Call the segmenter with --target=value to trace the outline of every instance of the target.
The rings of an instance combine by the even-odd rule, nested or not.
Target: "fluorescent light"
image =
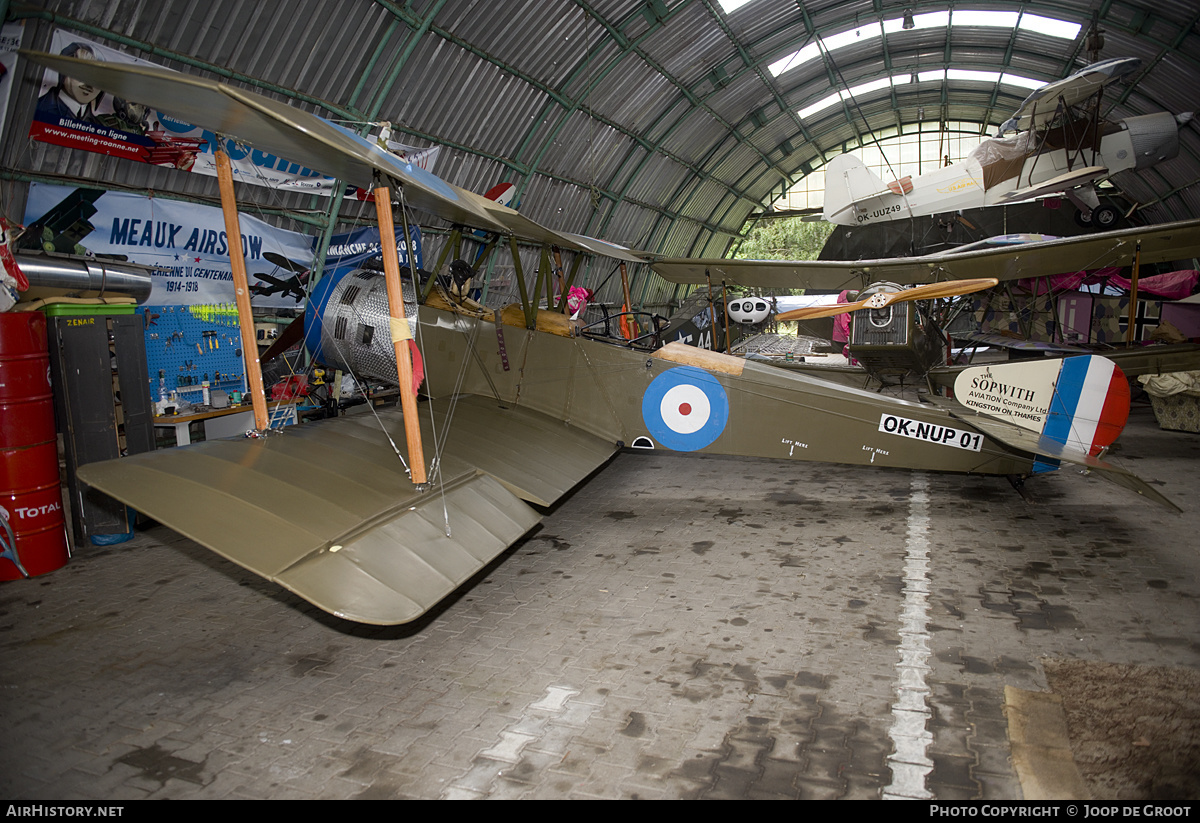
[[[974,81],[992,83],[998,83],[1001,76],[999,72],[957,69],[949,69],[947,72],[947,78],[951,80]]]
[[[1036,89],[1046,84],[1044,81],[1013,74],[1006,73],[1001,75],[1000,84],[1012,85],[1031,89]]]
[[[819,56],[819,48],[816,43],[811,43],[801,49],[769,65],[768,69],[773,76],[777,76],[788,70],[804,63]]]
[[[847,90],[841,90],[822,99],[798,111],[798,116],[803,120],[818,112],[822,111],[852,96],[857,98],[890,86],[907,84],[909,80],[908,75],[898,76],[892,77],[884,77],[855,86]]]
[[[974,10],[954,10],[953,15],[953,25],[958,26],[991,27],[1012,29],[1018,27],[1018,12],[1009,12]]]

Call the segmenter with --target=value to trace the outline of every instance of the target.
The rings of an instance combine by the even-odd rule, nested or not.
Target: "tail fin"
[[[1096,457],[1119,436],[1128,418],[1130,393],[1127,379],[1115,362],[1099,356],[1079,356],[1056,360],[1007,363],[966,369],[955,381],[955,397],[967,407],[1034,432],[1042,439],[1061,445],[1066,452]],[[1055,461],[1041,470],[1057,468]]]
[[[856,203],[881,193],[886,193],[888,188],[882,179],[869,170],[859,158],[849,154],[842,154],[830,161],[825,168],[825,188],[823,214],[823,219],[830,222],[846,222],[853,223],[853,216],[845,214]]]
[[[515,208],[512,204],[516,191],[514,184],[509,182],[498,184],[489,189],[483,196],[504,206]]]
[[[1120,369],[1110,360],[1097,356],[1078,356],[1060,360],[996,365],[965,370],[955,383],[955,398],[965,405],[1010,426],[978,417],[963,420],[994,439],[1035,456],[1033,472],[1055,471],[1062,460],[1086,467],[1106,479],[1178,513],[1180,508],[1137,475],[1101,460],[1098,455],[1119,436],[1129,416],[1129,383]]]
[[[1096,456],[1117,438],[1127,422],[1130,405],[1130,391],[1127,378],[1114,362],[1098,355],[1063,359],[1043,435],[1053,440]]]

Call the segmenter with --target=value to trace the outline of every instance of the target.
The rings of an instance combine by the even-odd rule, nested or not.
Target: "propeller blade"
[[[949,281],[918,286],[898,292],[878,292],[863,300],[851,303],[805,308],[779,314],[776,319],[780,321],[805,320],[833,316],[866,308],[882,309],[894,303],[934,299],[964,295],[994,287],[1000,282],[994,278],[974,279]]]
[[[980,278],[949,281],[918,286],[896,293],[888,294],[888,303],[935,299],[965,295],[995,287],[999,281],[995,278]]]
[[[303,312],[294,319],[268,348],[260,356],[260,362],[266,363],[301,342],[304,336],[304,322],[305,316]]]
[[[781,313],[776,316],[777,321],[795,321],[834,316],[853,311],[866,307],[866,299],[854,303],[850,303],[808,307]]]

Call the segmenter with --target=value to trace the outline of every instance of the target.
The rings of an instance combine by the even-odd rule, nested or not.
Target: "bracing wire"
[[[436,485],[443,511],[444,532],[447,538],[452,537],[452,532],[442,473],[443,442],[438,433],[437,417],[434,411],[432,393],[429,397],[430,410],[429,414],[434,453],[429,478]],[[398,189],[401,223],[401,230],[405,239],[406,254],[415,290],[418,283],[416,263],[412,255],[407,205],[404,193],[404,188],[401,184]],[[425,350],[418,309],[416,328],[413,332],[415,344],[424,359]],[[457,390],[451,398],[444,427],[447,434],[450,427],[454,408],[457,402]],[[409,387],[401,387],[401,391],[407,391]],[[438,273],[434,272],[430,276],[436,278]],[[467,359],[463,358],[462,369]]]
[[[346,371],[355,379],[355,388],[365,401],[369,410],[374,417],[381,431],[386,437],[394,452],[406,471],[411,477],[411,471],[407,462],[398,446],[376,411],[370,397],[364,388],[364,382],[353,370],[352,365],[341,344],[336,338],[330,337],[330,340],[339,353],[340,358],[346,366]],[[356,316],[362,321],[362,316],[355,310]]]

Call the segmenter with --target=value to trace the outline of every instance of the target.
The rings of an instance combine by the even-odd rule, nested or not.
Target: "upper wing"
[[[321,117],[248,90],[217,81],[143,64],[106,63],[24,50],[21,54],[58,72],[86,82],[122,98],[138,102],[183,121],[225,135],[238,138],[259,149],[358,185],[369,185],[377,171],[402,182],[409,205],[453,222],[582,251],[589,251],[631,261],[642,261],[622,247],[546,228],[510,208],[456,186],[384,150],[371,141]]]
[[[1140,58],[1115,58],[1093,64],[1061,80],[1047,84],[1033,91],[1009,120],[1001,127],[1001,131],[1026,130],[1044,125],[1055,116],[1059,97],[1070,107],[1086,99],[1107,85],[1137,70],[1141,64]]]
[[[345,180],[368,186],[376,170],[402,180],[412,205],[458,222],[498,229],[478,208],[459,195],[460,191],[419,167],[404,162],[365,139],[316,115],[228,84],[149,65],[100,62],[22,50],[21,54],[64,75],[76,78],[128,100],[134,100],[173,117],[219,134],[239,138],[259,149]]]
[[[214,440],[179,449],[168,449],[80,467],[78,476],[87,483],[248,569],[287,588],[334,615],[361,622],[390,625],[414,620],[457,588],[533,527],[541,516],[523,501],[548,505],[609,459],[616,445],[527,408],[500,409],[495,402],[468,396],[456,408],[437,489],[417,493],[388,441],[405,442],[400,412],[342,418],[291,427],[262,438]],[[430,415],[422,410],[424,441],[432,443]],[[444,434],[446,419],[442,414],[437,431]]]
[[[1160,262],[1189,258],[1200,254],[1200,218],[1186,221],[995,248],[937,254],[920,257],[851,261],[771,261],[671,258],[652,261],[652,268],[668,282],[685,284],[726,283],[733,286],[791,289],[805,288],[834,291],[849,288],[860,288],[876,280],[908,285],[952,279],[992,278],[1009,280],[1131,264],[1140,242],[1142,263]]]

